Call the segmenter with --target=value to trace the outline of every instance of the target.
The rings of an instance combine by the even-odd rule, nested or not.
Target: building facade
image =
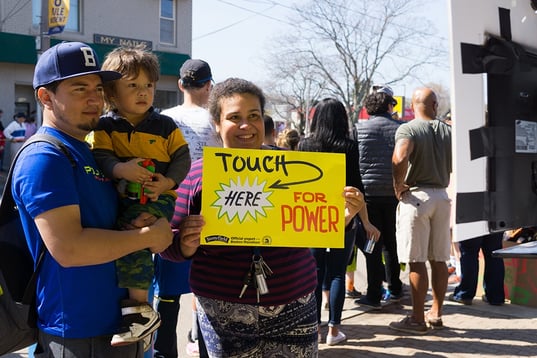
[[[166,108],[175,105],[182,100],[181,93],[177,88],[177,81],[180,66],[190,57],[192,49],[192,0],[70,0],[68,20],[63,32],[50,35],[43,35],[41,18],[48,20],[47,13],[41,16],[42,9],[47,9],[49,3],[59,3],[61,0],[1,0],[0,5],[0,98],[0,107],[4,112],[2,120],[5,127],[16,112],[25,112],[29,115],[35,114],[39,124],[40,117],[38,104],[36,103],[32,86],[33,72],[40,51],[62,41],[80,41],[88,44],[96,50],[102,62],[106,54],[114,48],[123,45],[134,45],[143,44],[160,58],[161,74],[155,99],[155,108]]]

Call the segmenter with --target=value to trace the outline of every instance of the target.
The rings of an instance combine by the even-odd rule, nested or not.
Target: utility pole
[[[39,59],[40,55],[48,49],[50,48],[50,37],[48,34],[48,0],[41,0],[41,11],[40,22],[39,33],[36,37],[36,43],[37,59]],[[39,128],[42,124],[42,112],[40,106],[38,102],[36,109],[36,124]]]
[[[48,34],[48,0],[41,0],[41,11],[40,28],[38,36],[36,38],[36,48],[38,57],[50,47],[50,37]]]

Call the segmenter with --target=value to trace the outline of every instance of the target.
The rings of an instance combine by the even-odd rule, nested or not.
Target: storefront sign
[[[98,34],[94,34],[94,38],[93,42],[97,44],[102,44],[118,46],[135,47],[140,45],[144,45],[146,49],[152,50],[152,41],[148,41],[139,39],[126,38],[108,35]]]

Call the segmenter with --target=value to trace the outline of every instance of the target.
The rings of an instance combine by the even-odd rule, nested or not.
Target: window
[[[68,20],[64,30],[74,32],[80,32],[80,0],[69,0],[70,7],[69,12]],[[42,0],[32,0],[32,23],[34,27],[39,28],[41,22]]]
[[[162,43],[174,45],[175,43],[175,0],[160,0],[160,42]]]
[[[80,24],[79,20],[80,18],[80,14],[79,10],[80,0],[70,0],[70,4],[69,15],[67,23],[65,27],[65,31],[78,32],[80,32]]]
[[[182,103],[183,99],[182,92],[178,91],[157,90],[153,102],[153,107],[160,112],[161,110],[176,106],[178,103]],[[178,93],[181,96],[178,99]]]

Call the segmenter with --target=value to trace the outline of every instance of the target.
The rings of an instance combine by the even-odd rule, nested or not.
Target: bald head
[[[436,93],[431,89],[426,87],[422,87],[415,90],[412,96],[412,103],[411,105],[414,112],[416,118],[426,119],[431,120],[436,118],[438,105]]]

